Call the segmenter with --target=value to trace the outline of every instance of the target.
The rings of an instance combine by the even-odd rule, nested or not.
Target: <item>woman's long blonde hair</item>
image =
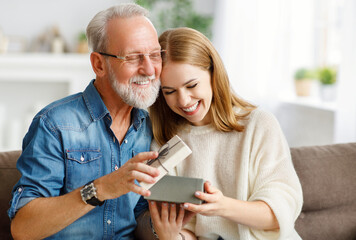
[[[193,65],[209,71],[211,76],[211,83],[213,95],[212,99],[211,108],[208,114],[211,114],[212,124],[217,130],[227,132],[235,130],[240,132],[244,130],[244,126],[238,123],[239,120],[245,118],[255,107],[235,95],[231,89],[227,73],[220,57],[209,39],[199,32],[193,29],[187,28],[178,28],[165,31],[158,39],[162,48],[167,51],[162,55],[163,67],[168,61]],[[154,137],[157,142],[162,145],[174,136],[179,130],[183,126],[189,122],[186,119],[175,113],[170,109],[165,100],[161,89],[158,98],[154,104],[149,109],[152,125]],[[236,114],[233,108],[235,106],[244,110],[243,114]]]

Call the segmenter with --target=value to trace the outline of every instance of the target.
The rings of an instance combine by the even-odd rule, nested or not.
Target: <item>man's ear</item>
[[[101,77],[102,77],[107,74],[106,69],[106,62],[103,56],[97,52],[92,52],[90,56],[90,59],[93,71],[95,72],[96,76]]]

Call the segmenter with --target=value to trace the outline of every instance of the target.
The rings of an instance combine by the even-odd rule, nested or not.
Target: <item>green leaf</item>
[[[334,84],[336,82],[336,78],[337,74],[335,69],[331,67],[324,67],[320,69],[319,68],[318,77],[321,83],[327,85]]]
[[[315,79],[317,77],[315,71],[314,71],[310,69],[305,68],[301,68],[299,69],[295,72],[294,77],[295,80],[310,79]]]

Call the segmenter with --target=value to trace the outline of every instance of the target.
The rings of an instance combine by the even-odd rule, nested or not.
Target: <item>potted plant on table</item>
[[[313,70],[305,68],[300,68],[299,70],[298,68],[294,75],[295,84],[295,88],[297,96],[310,96],[311,89],[313,80],[314,80],[315,76],[315,74]]]
[[[78,35],[78,39],[77,52],[80,53],[88,53],[89,51],[88,43],[87,40],[85,32],[80,32]]]
[[[337,72],[335,68],[331,67],[323,67],[319,69],[318,74],[318,78],[320,82],[320,95],[322,100],[327,101],[331,101],[335,100],[336,92],[336,88]]]
[[[194,7],[194,0],[135,0],[135,3],[140,5],[144,7],[149,10],[152,14],[152,20],[159,34],[165,30],[170,28],[183,27],[189,27],[197,30],[201,32],[210,39],[212,36],[212,30],[213,16],[210,14],[204,14],[198,11]]]

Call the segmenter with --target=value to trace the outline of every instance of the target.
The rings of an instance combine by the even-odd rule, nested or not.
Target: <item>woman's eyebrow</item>
[[[198,78],[195,78],[191,79],[184,83],[183,86],[187,85],[193,81],[197,79]],[[175,89],[172,87],[166,86],[162,86],[162,89]]]

